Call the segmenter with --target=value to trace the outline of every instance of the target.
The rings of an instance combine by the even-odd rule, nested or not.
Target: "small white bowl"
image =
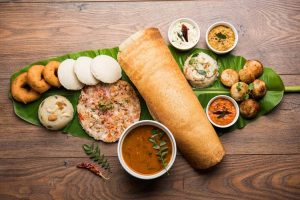
[[[156,121],[150,120],[141,120],[143,121],[139,121],[132,124],[127,128],[125,130],[122,134],[119,140],[118,145],[118,150],[117,148],[118,156],[119,160],[123,168],[131,175],[137,178],[147,180],[154,179],[159,177],[166,173],[172,166],[176,158],[177,149],[176,147],[176,143],[175,139],[170,131],[167,127],[160,123]],[[127,135],[134,129],[140,126],[144,126],[145,125],[150,125],[158,128],[162,130],[167,134],[170,139],[172,147],[172,154],[169,162],[166,168],[162,170],[155,174],[148,175],[139,173],[131,169],[126,163],[123,158],[122,149],[123,142]]]
[[[168,30],[168,37],[169,41],[173,47],[174,45],[174,47],[179,50],[186,51],[191,49],[196,46],[199,41],[200,37],[200,29],[196,22],[191,19],[187,18],[179,18],[171,23]],[[175,44],[177,43],[172,42],[172,31],[175,25],[181,22],[183,22],[188,23],[192,25],[196,28],[196,41],[188,46],[184,47],[177,45]]]
[[[236,29],[233,25],[228,22],[220,21],[221,22],[217,22],[211,25],[208,29],[206,33],[206,43],[210,50],[211,50],[217,54],[225,54],[233,50],[236,46],[238,42],[238,33]],[[234,33],[235,37],[235,41],[233,46],[227,50],[225,51],[219,51],[215,49],[209,44],[208,40],[208,36],[209,32],[215,27],[220,25],[223,25],[228,27],[232,29]]]
[[[217,127],[222,128],[227,128],[231,126],[236,123],[236,122],[238,119],[240,114],[239,109],[239,107],[236,101],[232,98],[228,96],[224,95],[219,95],[214,97],[208,102],[208,103],[206,107],[206,113],[207,117],[212,124]],[[210,117],[208,113],[209,109],[209,107],[214,100],[218,99],[219,98],[223,98],[228,100],[232,102],[236,110],[236,115],[233,121],[230,123],[226,125],[220,125],[213,122]]]

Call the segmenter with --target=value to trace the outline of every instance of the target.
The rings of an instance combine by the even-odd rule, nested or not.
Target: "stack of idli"
[[[119,80],[122,76],[121,72],[122,72],[121,68],[118,62],[113,58],[109,56],[105,55],[100,55],[93,58],[84,56],[80,57],[76,60],[72,59],[67,59],[62,62],[59,66],[58,71],[58,78],[60,82],[63,87],[69,90],[78,90],[82,89],[86,85],[96,85],[100,81],[104,83],[113,83]]]

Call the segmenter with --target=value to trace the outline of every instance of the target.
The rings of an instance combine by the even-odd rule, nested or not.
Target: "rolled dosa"
[[[192,166],[197,169],[206,169],[220,162],[225,154],[224,149],[214,129],[208,120],[203,109],[198,100],[173,57],[158,29],[154,28],[148,28],[132,35],[119,46],[118,60],[121,66],[140,93],[146,102],[149,109],[156,119],[168,127],[171,131],[176,139],[177,145],[180,151]]]

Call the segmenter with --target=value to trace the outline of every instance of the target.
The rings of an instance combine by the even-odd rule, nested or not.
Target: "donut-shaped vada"
[[[15,100],[23,103],[26,104],[33,101],[37,100],[41,95],[37,92],[28,86],[27,77],[27,72],[24,72],[15,78],[15,80],[13,80],[11,87],[11,91],[12,95]]]
[[[61,85],[57,76],[57,71],[60,64],[60,62],[56,61],[50,61],[45,67],[43,71],[43,76],[46,82],[52,86],[59,88]]]
[[[31,67],[30,67],[28,71],[27,80],[28,78],[28,84],[29,84],[31,88],[40,93],[43,93],[47,91],[51,87],[44,79],[42,75],[43,69],[44,71],[44,66],[42,65],[35,65]]]

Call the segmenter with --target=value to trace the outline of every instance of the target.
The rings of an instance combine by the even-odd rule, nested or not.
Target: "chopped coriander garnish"
[[[254,89],[254,84],[252,83],[250,83],[248,88],[250,92],[251,91]]]
[[[240,91],[241,91],[241,85],[239,81],[236,87],[237,90]]]
[[[114,108],[114,104],[111,102],[102,102],[100,101],[98,105],[100,110],[102,111],[106,111]]]
[[[225,35],[220,32],[215,34],[216,36],[219,40],[228,38],[225,36],[227,35]]]
[[[189,61],[189,65],[197,64],[197,59],[193,58],[192,57]]]

